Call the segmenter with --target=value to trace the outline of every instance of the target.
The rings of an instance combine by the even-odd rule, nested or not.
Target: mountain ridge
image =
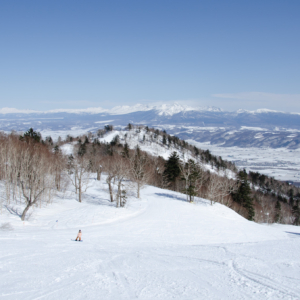
[[[207,106],[203,107],[199,106],[190,106],[181,104],[174,102],[175,103],[155,105],[151,104],[141,104],[139,103],[131,106],[129,105],[116,106],[110,109],[106,109],[101,107],[92,107],[81,109],[55,109],[44,111],[27,109],[21,110],[23,109],[12,108],[6,107],[0,108],[0,114],[43,114],[60,113],[91,114],[95,114],[104,113],[112,115],[119,115],[131,113],[136,112],[148,111],[153,110],[159,115],[169,115],[171,116],[175,114],[189,111],[202,112],[220,112],[237,114],[248,113],[254,114],[267,113],[297,114],[300,114],[300,113],[296,112],[288,112],[272,110],[264,108],[260,108],[255,110],[250,110],[240,109],[233,111],[228,111],[218,107],[212,106]]]

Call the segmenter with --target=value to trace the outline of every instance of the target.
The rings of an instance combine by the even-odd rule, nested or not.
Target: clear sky
[[[255,0],[187,1],[144,0],[134,1],[76,1],[55,0],[47,1],[17,1],[2,0],[0,4],[0,108],[9,107],[45,110],[59,108],[112,107],[118,105],[132,105],[138,103],[169,102],[176,101],[184,104],[200,106],[214,105],[227,110],[264,108],[300,112],[300,1]]]

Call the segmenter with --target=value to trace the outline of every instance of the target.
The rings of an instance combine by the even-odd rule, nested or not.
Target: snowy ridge
[[[99,107],[94,107],[83,109],[56,109],[47,111],[29,110],[21,110],[13,108],[0,108],[0,114],[12,114],[16,113],[29,114],[40,114],[59,113],[82,114],[98,114],[103,113],[111,115],[122,115],[137,112],[151,111],[151,110],[155,111],[157,115],[164,116],[162,115],[171,116],[182,112],[195,111],[199,111],[220,112],[224,111],[222,109],[215,107],[193,107],[185,105],[181,105],[176,102],[171,104],[154,105],[146,104],[138,104],[131,106],[117,106],[111,109],[106,109]]]
[[[41,111],[29,110],[20,110],[15,108],[11,108],[5,107],[0,109],[0,114],[11,114],[20,113],[25,114],[38,113],[42,113]]]
[[[286,112],[273,110],[262,108],[263,109],[251,110],[253,111],[249,110],[240,109],[235,112],[239,113],[237,114],[242,113],[259,114],[266,113],[288,113]],[[290,114],[292,114],[291,112]]]
[[[124,145],[126,142],[130,149],[134,149],[137,145],[142,150],[148,153],[153,156],[160,156],[166,160],[167,160],[175,150],[180,158],[184,163],[191,159],[197,162],[195,156],[191,154],[189,150],[185,149],[182,150],[175,147],[173,145],[169,147],[169,146],[163,144],[162,140],[163,140],[162,136],[158,136],[156,139],[151,136],[151,133],[147,133],[145,129],[140,129],[140,132],[138,132],[134,129],[129,131],[113,131],[105,135],[104,137],[99,139],[100,142],[109,143],[118,135],[120,139],[119,142]],[[208,170],[213,173],[217,173],[221,176],[226,176],[233,179],[236,178],[236,174],[233,171],[229,170],[222,171],[222,170],[217,171],[209,164],[200,163],[204,169]]]
[[[101,107],[93,107],[82,109],[55,109],[46,111],[30,110],[22,110],[14,108],[7,108],[9,107],[0,108],[0,114],[34,114],[64,113],[77,114],[97,114],[104,113],[110,115],[123,115],[131,113],[138,112],[153,111],[160,116],[173,116],[174,114],[183,113],[191,111],[198,112],[227,112],[220,108],[212,106],[204,107],[195,107],[184,105],[174,102],[175,103],[155,105],[147,104],[138,104],[130,106],[126,105],[122,106],[117,106],[110,109],[105,109]],[[259,109],[251,111],[252,110],[239,109],[235,113],[239,114],[243,113],[254,114],[273,113],[296,114],[300,115],[297,112],[289,113],[286,112],[267,109]]]

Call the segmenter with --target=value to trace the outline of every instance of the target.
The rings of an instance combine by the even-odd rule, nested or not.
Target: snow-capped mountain
[[[9,131],[13,130],[24,131],[31,127],[39,131],[51,131],[72,132],[79,129],[85,131],[94,131],[102,127],[106,124],[122,127],[129,123],[146,125],[159,128],[185,139],[192,139],[199,142],[209,142],[225,146],[256,147],[271,147],[300,148],[300,113],[288,113],[263,109],[259,109],[255,111],[240,110],[233,112],[226,111],[215,107],[193,107],[175,103],[161,105],[139,104],[132,106],[118,106],[111,109],[98,108],[76,109],[59,109],[47,111],[20,110],[8,108],[0,108],[0,130]],[[261,135],[257,135],[258,129]]]
[[[164,115],[171,116],[180,113],[190,111],[202,111],[221,112],[222,109],[215,107],[193,107],[179,104],[176,102],[172,104],[150,105],[138,104],[131,106],[123,105],[125,106],[117,106],[111,109],[105,109],[100,107],[96,107],[83,109],[57,109],[46,111],[24,110],[20,110],[13,108],[7,108],[7,107],[0,109],[0,114],[16,114],[14,113],[23,114],[48,114],[59,113],[82,114],[95,114],[104,113],[112,115],[122,115],[136,112],[155,111],[159,115]]]

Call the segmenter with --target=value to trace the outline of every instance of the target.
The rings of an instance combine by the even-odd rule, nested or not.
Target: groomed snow
[[[93,184],[85,195],[82,204],[77,202],[74,194],[69,191],[56,197],[53,203],[41,209],[36,207],[31,213],[31,218],[23,223],[17,215],[11,214],[4,207],[2,212],[0,226],[5,227],[0,232],[0,299],[7,299],[165,299],[293,299],[300,299],[300,260],[299,256],[300,238],[300,228],[292,226],[272,226],[260,225],[246,220],[228,208],[219,204],[211,206],[208,200],[198,199],[196,203],[187,203],[183,194],[148,186],[142,190],[142,200],[136,199],[131,190],[126,208],[116,208],[110,203],[104,175],[101,182],[96,181],[93,175]],[[83,233],[83,242],[73,242],[79,228]]]

